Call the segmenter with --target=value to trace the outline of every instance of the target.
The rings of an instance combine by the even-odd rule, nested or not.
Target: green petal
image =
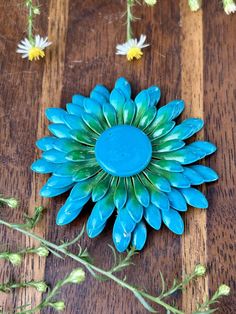
[[[96,133],[99,135],[104,131],[104,130],[99,121],[90,114],[84,113],[82,116],[83,120],[90,128],[91,129]]]
[[[115,125],[117,125],[117,121],[116,110],[108,103],[104,103],[103,106],[103,113],[108,125],[111,127]]]
[[[144,207],[148,207],[150,202],[150,196],[148,191],[144,184],[143,184],[137,176],[136,176],[132,178],[133,182],[134,190],[135,195],[140,204],[144,206]]]
[[[107,175],[98,182],[94,187],[92,193],[92,198],[93,202],[96,202],[104,197],[107,193],[111,184],[112,176],[111,176],[107,174]]]
[[[156,170],[160,169],[163,170],[173,172],[183,172],[184,170],[184,169],[179,162],[172,160],[160,160],[152,159],[151,164],[150,163],[149,168],[156,172]],[[155,156],[154,153],[153,155]]]
[[[152,140],[153,144],[156,143],[158,143],[158,140],[162,137],[169,133],[174,127],[175,126],[175,122],[174,121],[170,121],[172,122],[166,123],[166,124],[161,126],[156,129],[150,134],[149,135],[149,136]]]
[[[132,101],[134,100],[128,100],[125,104],[123,110],[123,118],[124,124],[132,124],[133,121],[136,113],[136,107],[134,102]]]
[[[78,170],[74,172],[73,176],[73,180],[76,181],[82,181],[87,179],[97,174],[101,169],[99,166],[90,166],[92,167],[87,167],[81,168]]]
[[[150,124],[154,119],[156,115],[157,111],[155,107],[149,107],[143,115],[139,121],[138,126],[140,128],[143,130],[145,130]]]
[[[71,130],[70,133],[73,138],[74,139],[79,142],[83,144],[85,144],[91,146],[95,146],[96,140],[92,137],[92,133],[91,135],[88,133],[84,131],[78,130]]]
[[[93,159],[95,162],[96,158],[95,160],[95,155],[94,153],[90,153],[83,150],[75,150],[73,151],[72,151],[68,153],[67,154],[65,158],[68,160],[73,161],[84,161],[89,159]]]
[[[144,172],[147,177],[152,184],[153,186],[161,191],[165,192],[169,192],[171,191],[171,187],[169,181],[163,177],[159,175],[153,173],[149,171],[146,171]]]
[[[188,179],[181,173],[170,172],[162,170],[160,170],[160,174],[168,180],[173,187],[182,188],[187,188],[191,185]]]
[[[168,141],[161,144],[157,142],[153,148],[153,153],[161,153],[166,152],[175,151],[179,149],[180,149],[185,146],[185,142],[180,140],[170,140],[172,141]]]
[[[125,178],[119,178],[119,180],[116,188],[114,194],[114,203],[117,208],[118,209],[119,209],[123,208],[126,202],[127,198],[127,191],[126,182]]]

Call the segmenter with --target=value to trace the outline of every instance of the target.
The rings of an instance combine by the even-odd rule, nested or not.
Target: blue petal
[[[129,83],[125,78],[121,77],[118,79],[117,80],[115,84],[115,88],[121,90],[124,95],[125,95],[126,99],[129,99],[131,96],[131,87]]]
[[[171,160],[153,160],[152,165],[156,168],[171,172],[183,172],[184,169],[178,161],[173,160],[169,159]],[[166,153],[161,156],[165,156],[165,155],[169,156],[168,153]]]
[[[107,224],[104,224],[102,225],[97,228],[92,229],[88,230],[88,226],[86,226],[87,233],[90,238],[94,238],[98,236],[104,229],[106,225]]]
[[[157,190],[152,190],[151,193],[151,200],[152,204],[153,204],[163,211],[168,211],[169,209],[169,202],[168,198],[165,193],[162,192]]]
[[[42,158],[46,159],[46,160],[57,164],[59,163],[63,163],[68,161],[65,158],[66,154],[63,152],[61,152],[55,149],[51,149],[47,151],[46,151],[42,154]]]
[[[53,147],[57,150],[67,153],[71,152],[72,151],[80,149],[80,144],[74,140],[72,139],[68,139],[65,138],[61,139],[57,139],[57,141],[55,141]]]
[[[123,93],[119,90],[115,88],[115,89],[112,90],[110,97],[110,101],[111,105],[115,108],[118,113],[121,112],[126,101],[126,99]]]
[[[183,173],[185,177],[187,177],[191,184],[192,185],[200,185],[204,183],[204,179],[198,172],[194,171],[195,170],[189,167],[184,167],[184,171]]]
[[[46,116],[50,122],[51,121],[53,123],[64,123],[64,116],[67,112],[63,109],[59,108],[47,108],[45,112]]]
[[[68,113],[71,114],[78,116],[81,116],[84,111],[83,108],[78,105],[72,103],[68,103],[66,106]]]
[[[88,235],[91,239],[92,238],[98,233],[93,231],[95,230],[99,230],[101,226],[104,226],[108,219],[112,214],[115,208],[114,204],[110,201],[111,197],[112,196],[108,195],[105,197],[97,202],[93,208],[91,215],[90,215],[86,226]]]
[[[91,196],[88,196],[78,201],[77,200],[75,201],[68,199],[67,199],[66,203],[62,206],[57,215],[57,219],[56,221],[57,225],[64,225],[68,224],[74,220],[80,213],[83,207],[88,201],[90,197]]]
[[[159,145],[158,144],[158,143],[154,145],[153,150],[154,154],[155,152],[159,153],[164,152],[169,152],[178,150],[184,147],[185,146],[185,142],[180,140],[170,140],[172,141],[168,141]]]
[[[150,96],[148,90],[143,90],[136,96],[135,101],[137,108],[137,112],[139,113],[141,111],[145,110],[145,108],[149,107],[150,103]]]
[[[190,149],[183,148],[179,150],[178,151],[162,153],[156,153],[155,156],[157,158],[170,161],[176,161],[184,165],[190,164],[199,160],[200,159],[199,156],[192,152]]]
[[[48,179],[47,184],[47,185],[52,187],[55,188],[61,188],[71,185],[73,182],[72,177],[64,177],[53,175]]]
[[[126,205],[126,209],[128,212],[130,216],[136,223],[140,221],[142,219],[143,213],[143,206],[134,198],[129,198]]]
[[[136,223],[130,215],[126,207],[122,208],[118,211],[117,221],[118,220],[125,233],[131,233],[134,229],[136,225]]]
[[[94,91],[95,91],[103,95],[103,97],[105,97],[107,102],[108,101],[109,101],[110,94],[109,90],[104,86],[99,84],[95,86]]]
[[[132,246],[137,250],[142,250],[145,244],[147,237],[147,232],[145,224],[142,222],[141,222],[137,224],[132,234]]]
[[[111,127],[117,124],[117,118],[116,111],[109,103],[105,103],[104,105],[103,103],[103,113],[108,125]]]
[[[49,162],[44,159],[38,159],[31,165],[31,169],[36,172],[39,173],[46,174],[54,172],[54,171],[57,167],[58,166],[53,163]]]
[[[123,108],[123,118],[124,124],[132,124],[132,123],[134,120],[136,112],[136,106],[133,100],[127,100]]]
[[[86,97],[80,94],[77,94],[73,95],[72,99],[72,103],[79,106],[83,107],[83,103],[86,98]]]
[[[155,86],[152,86],[148,88],[147,91],[150,97],[150,102],[149,106],[156,106],[159,101],[161,96],[161,92],[159,87]]]
[[[187,203],[192,206],[197,208],[201,208],[203,209],[208,208],[208,202],[204,195],[198,190],[193,188],[189,188],[185,189],[181,189],[181,193],[182,193]]]
[[[89,98],[85,100],[84,104],[84,108],[86,112],[91,114],[95,116],[100,119],[103,119],[103,113],[101,104],[100,104]]]
[[[36,146],[43,151],[46,151],[51,149],[54,148],[54,144],[56,143],[58,139],[56,137],[48,136],[46,137],[44,137],[36,141]]]
[[[216,147],[215,145],[209,142],[203,141],[197,141],[192,143],[191,142],[190,146],[197,149],[204,151],[206,155],[209,155],[215,152],[217,148]]]
[[[85,125],[82,119],[82,118],[72,114],[67,114],[69,115],[65,116],[65,122],[67,126],[71,129],[84,129]]]
[[[64,193],[65,192],[69,190],[70,190],[73,185],[74,184],[61,188],[54,188],[46,184],[41,188],[40,193],[40,194],[42,197],[46,197],[49,198],[57,196]]]
[[[162,212],[162,218],[164,223],[170,230],[176,234],[180,235],[183,234],[184,230],[184,224],[182,219],[179,213],[175,210],[170,208],[170,210],[168,211]]]
[[[117,250],[120,252],[124,252],[126,250],[130,243],[131,239],[131,233],[125,233],[118,219],[119,218],[117,218],[114,224],[112,238],[113,236],[113,241]]]
[[[218,176],[216,172],[212,169],[206,166],[200,165],[194,165],[190,167],[192,169],[198,173],[204,180],[204,182],[210,182],[218,180],[219,177]]]
[[[98,92],[95,89],[91,91],[90,96],[91,99],[96,101],[97,102],[102,105],[103,103],[107,102],[107,100],[106,95],[105,97],[102,93]]]
[[[48,128],[52,134],[54,134],[56,137],[61,138],[70,138],[71,136],[69,132],[70,132],[70,129],[64,124],[52,124],[48,126]]]
[[[161,214],[160,211],[155,205],[151,204],[150,206],[144,209],[144,216],[149,225],[155,229],[158,230],[160,229],[162,222]]]
[[[176,189],[172,188],[170,192],[169,191],[168,196],[170,204],[171,207],[178,210],[179,211],[187,211],[187,205],[185,199],[181,193]]]
[[[90,195],[92,189],[91,180],[87,180],[80,182],[75,184],[75,185],[71,191],[69,198],[74,201],[79,201],[79,200],[84,198]]]
[[[165,171],[161,171],[161,175],[163,175],[170,183],[173,187],[182,188],[186,188],[190,187],[190,183],[188,179],[181,173],[173,172],[173,173]]]
[[[161,122],[161,124],[165,122],[168,122],[175,119],[176,118],[181,114],[184,109],[184,101],[182,100],[176,100],[172,101],[166,105],[160,108],[157,115],[159,122]]]

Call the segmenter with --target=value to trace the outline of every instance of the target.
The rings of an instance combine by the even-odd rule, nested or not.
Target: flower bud
[[[193,10],[194,12],[199,10],[201,8],[202,4],[202,0],[188,0],[189,6],[192,12]]]
[[[33,9],[33,13],[36,15],[39,15],[40,13],[40,11],[38,7],[34,7]]]
[[[47,248],[42,246],[40,247],[38,247],[35,252],[36,254],[42,257],[47,257],[49,254],[49,252]]]
[[[8,258],[8,259],[12,265],[16,266],[21,264],[22,260],[22,256],[20,254],[14,253],[9,253]]]
[[[221,296],[228,296],[230,293],[230,287],[225,284],[222,284],[218,289],[218,295]]]
[[[1,201],[5,204],[11,208],[15,208],[17,207],[19,203],[18,202],[15,198],[1,198],[0,201]]]
[[[48,287],[46,283],[42,281],[37,281],[39,282],[35,282],[31,285],[37,289],[37,291],[38,291],[42,293],[47,292],[45,291],[49,288]]]
[[[64,301],[56,301],[58,302],[50,303],[49,305],[58,311],[64,311],[65,309],[65,305]]]
[[[150,6],[154,6],[156,4],[157,0],[144,0],[145,3]]]
[[[73,283],[78,284],[84,281],[85,279],[85,273],[83,269],[82,268],[78,268],[78,269],[73,270],[67,278],[66,277],[65,283]]]
[[[223,0],[223,5],[225,13],[228,15],[232,13],[235,13],[236,11],[236,5],[234,0]]]
[[[196,266],[194,272],[196,276],[200,277],[203,276],[206,272],[206,267],[203,265],[199,264],[197,265]]]

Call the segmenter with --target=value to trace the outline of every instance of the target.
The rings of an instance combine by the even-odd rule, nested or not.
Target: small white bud
[[[202,0],[188,0],[189,6],[191,10],[192,11],[196,12],[197,11],[201,8],[202,4]]]
[[[31,285],[34,286],[37,290],[38,291],[42,293],[46,292],[46,291],[48,288],[47,284],[44,282],[42,281],[38,281],[40,282],[36,282]]]
[[[73,283],[78,284],[84,281],[85,279],[85,273],[83,269],[82,268],[78,268],[78,269],[73,270],[70,275],[66,278],[65,283]]]
[[[47,248],[42,246],[43,247],[38,247],[36,251],[35,252],[36,254],[42,257],[47,257],[49,254],[49,252]]]
[[[203,265],[200,264],[196,265],[196,266],[194,271],[195,275],[199,277],[204,275],[206,272],[206,267]]]
[[[144,0],[145,3],[150,6],[154,6],[157,2],[157,0]]]
[[[218,288],[218,292],[217,290],[219,296],[228,296],[230,293],[230,287],[225,284],[223,284]]]
[[[58,302],[50,303],[49,305],[58,311],[64,311],[65,309],[65,305],[64,301],[56,301]]]
[[[22,260],[22,256],[20,254],[14,253],[9,253],[8,258],[12,265],[17,266],[21,264]]]
[[[223,5],[225,13],[228,15],[232,13],[235,13],[236,11],[236,5],[234,0],[223,0]]]

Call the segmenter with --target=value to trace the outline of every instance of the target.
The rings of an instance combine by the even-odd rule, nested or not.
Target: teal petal
[[[218,180],[218,174],[212,169],[206,166],[200,165],[194,165],[190,167],[190,168],[199,174],[204,180],[204,182],[210,182]]]
[[[56,223],[60,226],[65,225],[70,223],[75,219],[76,219],[82,210],[84,205],[87,203],[90,197],[91,196],[88,196],[84,198],[79,200],[74,201],[69,199],[67,199],[66,203],[61,207],[57,215]]]
[[[170,210],[168,211],[162,212],[162,218],[165,225],[174,233],[178,235],[182,235],[184,231],[184,224],[182,219],[179,213],[175,210],[170,208]]]
[[[128,199],[125,209],[126,207],[126,209],[133,221],[135,221],[137,223],[142,219],[143,213],[143,206],[132,196]]]
[[[137,224],[133,232],[132,233],[132,246],[137,250],[142,250],[145,244],[147,237],[147,232],[145,224],[142,222],[141,222]]]
[[[163,177],[157,174],[155,174],[149,171],[145,171],[145,174],[149,180],[153,185],[155,187],[161,191],[164,192],[170,192],[171,188],[169,181]]]
[[[156,106],[159,101],[161,96],[161,92],[159,87],[156,86],[152,86],[147,89],[147,93],[148,92],[150,98],[150,102],[149,106],[153,107]]]
[[[188,146],[190,146],[199,150],[200,150],[204,151],[206,155],[209,155],[215,152],[217,148],[216,147],[215,145],[209,142],[203,141],[197,141],[192,143]]]
[[[93,230],[97,230],[106,223],[108,219],[112,214],[115,208],[113,201],[112,194],[110,193],[102,199],[97,202],[93,208],[92,212],[88,219],[86,227],[88,235],[90,238],[94,237],[95,232]],[[97,236],[97,231],[96,234]]]
[[[150,197],[149,193],[147,189],[144,185],[139,179],[138,177],[133,177],[132,179],[133,181],[134,193],[139,203],[145,207],[147,207],[149,205],[150,201]]]
[[[199,190],[192,188],[188,188],[186,189],[182,189],[180,190],[183,195],[185,199],[188,204],[194,207],[199,208],[205,209],[208,208],[208,202],[206,198]]]
[[[148,107],[149,107],[150,103],[150,96],[148,91],[146,90],[141,91],[135,98],[135,101],[137,109],[137,112],[138,114],[142,112]]]
[[[118,219],[119,223],[123,230],[123,232],[127,233],[127,234],[132,232],[134,229],[136,225],[136,223],[130,215],[126,207],[122,208],[118,211],[117,221]]]
[[[171,207],[179,211],[183,211],[183,212],[187,211],[187,205],[185,199],[181,193],[176,189],[172,188],[170,192],[168,194],[167,193],[170,204]]]
[[[134,100],[129,100],[124,104],[123,113],[123,118],[124,124],[130,124],[128,125],[132,124],[133,120],[134,120],[136,112],[136,106],[134,102],[132,101]]]
[[[110,95],[110,104],[114,107],[118,114],[119,113],[123,110],[123,107],[126,101],[126,99],[123,93],[119,90],[115,88],[116,89],[113,89]]]
[[[92,187],[91,180],[86,180],[75,184],[73,188],[70,193],[69,200],[72,201],[78,201],[85,198],[89,196],[90,198]]]
[[[114,203],[117,209],[121,209],[125,205],[127,198],[127,190],[126,185],[125,178],[119,178],[119,180],[116,188],[114,194]]]
[[[171,172],[183,172],[184,170],[184,169],[178,161],[172,160],[156,160],[152,159],[151,165],[148,167],[150,168],[154,171],[155,168]]]
[[[72,103],[68,103],[66,106],[66,108],[69,114],[75,115],[80,117],[83,114],[84,110],[83,108],[78,105],[76,105]]]
[[[153,145],[158,144],[161,138],[165,136],[174,128],[175,124],[174,120],[169,122],[163,125],[156,129],[150,134],[149,135],[152,141]]]
[[[168,211],[170,206],[168,198],[166,194],[160,191],[156,190],[152,189],[154,190],[151,190],[151,203],[153,204],[163,211]]]
[[[199,160],[200,158],[190,150],[186,149],[187,148],[183,148],[179,150],[178,151],[162,153],[156,153],[152,155],[156,158],[162,159],[168,161],[176,161],[184,165],[190,164],[195,162]]]
[[[95,165],[96,166],[84,167],[77,170],[73,173],[73,180],[76,181],[82,181],[90,178],[91,177],[95,176],[101,169],[100,167]]]
[[[92,130],[99,135],[104,131],[104,128],[103,128],[98,120],[99,119],[94,118],[91,114],[84,113],[82,116],[83,120],[91,130]]]
[[[117,118],[116,111],[109,103],[105,103],[104,105],[103,103],[103,114],[106,120],[108,125],[111,127],[117,124]]]
[[[59,138],[69,138],[71,137],[70,133],[70,129],[64,124],[52,124],[48,126],[49,131],[54,135]]]
[[[54,144],[59,140],[55,137],[49,136],[45,137],[44,137],[36,141],[36,145],[40,150],[45,151],[49,150],[53,148],[54,148]]]
[[[83,103],[86,98],[86,97],[80,94],[76,94],[72,96],[72,103],[79,106],[83,107]]]
[[[65,156],[65,159],[71,161],[79,161],[94,160],[95,162],[95,156],[93,152],[89,152],[82,149],[83,150],[76,150],[68,152]]]
[[[42,158],[43,158],[48,161],[51,162],[58,164],[67,162],[67,160],[65,158],[66,154],[63,152],[61,152],[55,149],[51,149],[47,151],[46,151],[42,154]]]
[[[89,98],[87,98],[84,103],[84,108],[87,113],[92,114],[92,115],[97,117],[100,121],[103,120],[103,113],[101,104],[98,103],[94,101]]]
[[[94,185],[92,193],[92,198],[93,202],[96,202],[104,197],[107,193],[111,185],[111,183],[112,177],[109,175],[105,175],[105,177],[101,179],[98,183]]]
[[[73,173],[80,168],[79,165],[72,162],[68,162],[63,164],[57,166],[56,168],[54,163],[54,169],[53,171],[55,175],[60,176],[73,176]]]
[[[74,140],[72,139],[58,139],[58,140],[54,142],[53,148],[55,148],[57,150],[67,153],[74,150],[81,149],[81,146],[83,146]],[[84,148],[88,149],[87,147]]]
[[[44,159],[38,159],[31,165],[31,169],[37,173],[46,174],[54,172],[57,167],[54,163],[49,162]],[[57,165],[59,166],[61,165]]]
[[[68,127],[73,130],[76,129],[81,130],[85,130],[83,129],[87,130],[86,124],[84,122],[81,117],[81,116],[74,115],[72,114],[67,114],[69,115],[65,116],[65,122]]]
[[[121,90],[127,100],[128,99],[131,97],[131,87],[129,83],[125,78],[121,77],[116,81],[115,85],[115,89]]]
[[[161,153],[175,151],[180,149],[184,147],[185,146],[185,142],[180,140],[171,140],[160,144],[159,145],[157,141],[155,145],[153,148],[153,153]]]
[[[183,174],[189,181],[191,185],[200,185],[204,183],[204,178],[199,174],[191,168],[187,167],[184,167],[184,171]]]
[[[109,101],[110,93],[108,89],[103,85],[98,84],[98,85],[95,86],[94,91],[101,94],[106,100],[107,101]]]
[[[159,230],[161,228],[162,220],[161,213],[160,211],[155,205],[151,204],[150,206],[144,209],[144,216],[147,222],[150,226],[156,230]]]
[[[64,109],[58,108],[47,108],[45,112],[46,116],[50,122],[51,121],[53,123],[62,123],[63,125],[64,121],[64,117],[66,113],[67,115],[67,113]]]
[[[173,187],[182,188],[186,188],[190,187],[190,181],[181,173],[174,172],[172,173],[167,171],[159,170],[159,174],[160,174],[168,180]]]
[[[73,182],[72,177],[65,177],[53,175],[48,179],[47,184],[49,186],[55,188],[63,188],[68,186],[72,184]]]
[[[148,109],[147,107],[146,113],[145,111],[138,123],[138,127],[143,130],[145,130],[151,123],[155,117],[156,116],[156,112],[157,112],[155,107],[149,107]]]
[[[55,188],[50,186],[46,184],[41,188],[40,192],[40,196],[47,198],[49,198],[57,196],[64,193],[65,192],[69,190],[70,190],[73,185],[74,184],[61,188]]]
[[[89,134],[87,131],[75,130],[71,130],[70,133],[71,137],[75,140],[82,144],[84,144],[90,146],[95,146],[96,140],[93,136],[90,136],[93,134]]]
[[[182,100],[176,100],[172,101],[158,110],[158,115],[157,113],[158,120],[157,122],[162,124],[170,121],[175,119],[176,118],[181,114],[184,109],[184,101]]]
[[[96,229],[94,229],[96,228],[92,229],[89,230],[88,228],[90,227],[86,227],[88,236],[91,238],[94,238],[98,236],[104,229],[106,225],[107,224],[104,224],[100,226]]]
[[[182,140],[184,140],[190,137],[199,131],[200,131],[204,124],[203,120],[198,118],[191,118],[184,120],[181,124],[177,125],[170,133],[163,138],[162,137],[162,141],[173,140],[177,139]]]
[[[112,235],[114,244],[116,248],[119,252],[124,252],[128,247],[130,243],[131,239],[131,233],[125,233],[122,227],[118,218],[116,218],[113,229],[113,233]]]
[[[90,98],[96,101],[100,104],[102,105],[105,102],[107,102],[107,99],[102,93],[98,92],[95,88],[90,94]]]

